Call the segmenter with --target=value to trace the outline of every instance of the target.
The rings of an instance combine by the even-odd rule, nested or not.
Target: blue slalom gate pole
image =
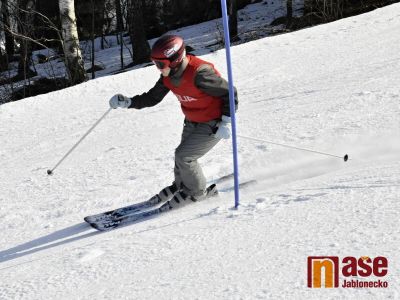
[[[232,128],[232,138],[233,154],[234,176],[235,203],[235,208],[238,208],[239,204],[239,185],[238,162],[237,146],[236,123],[235,111],[234,90],[231,59],[230,46],[230,39],[228,19],[227,8],[226,0],[221,0],[222,13],[222,17],[224,30],[225,43],[226,55],[228,74],[229,92],[230,106],[231,122]]]

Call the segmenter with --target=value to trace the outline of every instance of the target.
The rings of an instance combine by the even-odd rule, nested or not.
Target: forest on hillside
[[[219,18],[221,14],[221,2],[217,0],[196,1],[192,0],[65,0],[52,1],[41,0],[1,0],[0,29],[0,104],[78,84],[96,76],[96,71],[103,67],[95,64],[95,40],[100,41],[100,49],[110,47],[106,36],[114,36],[120,48],[121,71],[133,66],[149,62],[150,45],[149,40],[158,37],[171,30]],[[248,36],[254,39],[264,36],[259,34],[244,35],[238,33],[238,25],[242,20],[238,15],[238,11],[247,5],[260,2],[267,5],[282,1],[286,8],[286,13],[263,27],[279,26],[277,30],[270,30],[268,35],[283,33],[369,11],[399,1],[391,0],[270,0],[228,0],[231,39],[233,43],[243,43],[249,40]],[[61,75],[54,71],[52,76],[45,76],[38,74],[36,66],[40,64],[48,64],[51,70],[54,61],[63,62],[65,72]],[[91,53],[87,56],[82,55],[82,41],[86,41],[85,46],[90,45]],[[131,61],[125,61],[123,51],[129,51]],[[301,13],[294,14],[295,5],[300,6]],[[44,54],[43,49],[51,49],[50,54]],[[89,67],[84,68],[88,61],[92,62]]]

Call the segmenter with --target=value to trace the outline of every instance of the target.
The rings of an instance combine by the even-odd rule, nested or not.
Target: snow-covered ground
[[[238,134],[343,155],[347,152],[352,160],[345,163],[339,159],[289,149],[239,138],[241,181],[256,179],[257,183],[241,190],[241,205],[237,211],[233,209],[232,181],[221,184],[218,198],[194,204],[150,220],[105,233],[98,233],[82,222],[84,216],[146,199],[172,181],[173,153],[179,141],[183,119],[177,100],[169,94],[159,106],[143,110],[114,110],[50,177],[46,173],[108,108],[108,98],[118,92],[132,95],[146,91],[160,76],[154,67],[140,69],[117,75],[99,78],[68,89],[0,106],[0,299],[317,299],[400,299],[400,217],[400,92],[399,88],[400,68],[400,3],[366,14],[288,34],[263,39],[234,47],[232,51],[235,83],[239,91]],[[385,257],[389,260],[388,288],[335,289],[312,289],[307,287],[307,256],[355,256]],[[223,141],[201,161],[210,182],[232,171],[231,144]],[[202,57],[213,62],[226,76],[225,51],[218,51]]]

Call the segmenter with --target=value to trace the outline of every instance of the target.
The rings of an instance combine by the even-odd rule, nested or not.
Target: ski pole
[[[349,159],[348,154],[343,155],[345,156],[340,156],[324,152],[303,148],[293,146],[282,144],[277,143],[265,140],[249,137],[241,135],[237,135],[238,137],[250,140],[262,142],[266,143],[280,146],[293,149],[310,152],[328,156],[334,157],[342,159],[346,162]]]
[[[82,142],[97,125],[102,121],[113,108],[109,108],[103,115],[100,119],[96,121],[96,122],[80,139],[64,156],[52,169],[47,170],[47,174],[50,175],[52,175],[54,171],[75,148]]]

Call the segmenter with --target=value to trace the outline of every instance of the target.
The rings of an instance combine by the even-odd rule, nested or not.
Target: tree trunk
[[[292,0],[287,0],[286,7],[287,5],[287,27],[290,27],[292,23],[293,13],[293,9]]]
[[[106,24],[106,16],[105,18],[106,12],[106,1],[104,0],[100,0],[102,1],[96,0],[98,1],[95,1],[98,6],[98,8],[97,8],[99,11],[97,15],[98,15],[100,20],[100,24],[98,25],[92,25],[97,27],[98,29],[98,33],[97,37],[100,37],[100,45],[102,50],[106,49],[105,48],[105,41],[107,44],[107,41],[105,37]]]
[[[119,37],[120,49],[120,53],[121,71],[124,67],[124,63],[123,50],[124,45],[123,38],[123,33],[124,27],[123,20],[122,9],[120,0],[115,0],[116,13],[117,21],[117,30]],[[117,38],[118,40],[118,35]]]
[[[9,29],[11,25],[10,24],[10,18],[8,0],[1,0],[1,11],[3,23],[5,38],[5,48],[7,56],[10,58],[14,55],[15,51],[14,46],[14,38],[12,34],[10,33]]]
[[[92,19],[91,38],[91,57],[92,79],[96,78],[95,77],[95,9],[94,0],[91,0],[92,10]]]
[[[0,48],[0,72],[6,71],[8,69],[7,56],[6,58],[7,54],[5,52],[4,54],[1,46]],[[3,12],[3,1],[0,2],[1,6],[1,10],[0,25],[0,37],[2,34],[2,32],[6,33],[6,30],[3,22],[4,16],[2,12]]]
[[[86,75],[84,67],[84,64],[79,46],[79,41],[77,29],[74,4],[74,0],[59,0],[59,6],[63,40],[63,48],[65,57],[65,61],[67,70],[69,77],[70,83],[73,85],[86,81]]]
[[[0,46],[0,72],[2,72],[8,70],[8,64],[6,55],[1,48]]]
[[[237,0],[229,0],[228,2],[229,8],[228,6],[229,22],[229,26],[230,38],[233,42],[234,41],[238,39],[238,28],[237,9]]]
[[[34,16],[35,4],[36,4],[34,0],[19,0],[18,3],[20,9],[19,16],[19,33],[26,37],[34,39]],[[22,38],[20,41],[20,50],[19,48],[20,56],[18,68],[18,74],[21,78],[25,79],[37,74],[30,69],[31,62],[32,46],[32,42],[27,39]]]
[[[134,65],[150,61],[150,47],[146,37],[146,35],[143,23],[142,4],[141,0],[128,0],[128,21],[130,37],[132,45],[133,55],[133,63]]]
[[[123,17],[121,4],[120,0],[115,0],[116,15],[117,23],[117,30],[118,32],[122,32],[124,30]]]

